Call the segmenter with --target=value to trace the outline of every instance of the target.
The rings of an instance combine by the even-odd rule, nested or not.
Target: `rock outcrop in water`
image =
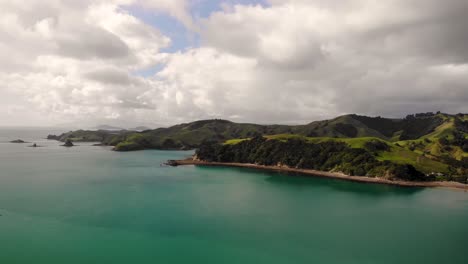
[[[71,147],[75,146],[71,140],[69,139],[68,139],[64,142],[66,143],[61,146],[67,147]]]
[[[18,139],[16,140],[10,141],[10,143],[17,143],[22,144],[23,143],[27,143],[27,142],[20,139]]]

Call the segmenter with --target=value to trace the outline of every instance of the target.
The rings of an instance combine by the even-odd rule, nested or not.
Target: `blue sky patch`
[[[153,10],[144,9],[143,7],[134,5],[134,6],[121,7],[131,15],[136,17],[143,21],[143,22],[156,28],[163,34],[171,39],[171,43],[168,47],[161,49],[161,52],[172,53],[185,50],[189,48],[195,48],[200,46],[200,38],[198,34],[189,30],[179,21],[175,18],[163,12],[156,12]],[[196,2],[194,1],[190,7],[190,11],[191,15],[195,21],[201,18],[207,18],[214,12],[222,10],[222,4],[234,5],[238,4],[245,5],[255,5],[259,4],[263,6],[268,6],[267,0],[229,0],[225,1],[211,0],[200,0]],[[153,76],[164,68],[164,65],[159,64],[152,67],[134,72],[133,74],[144,77],[148,77]]]

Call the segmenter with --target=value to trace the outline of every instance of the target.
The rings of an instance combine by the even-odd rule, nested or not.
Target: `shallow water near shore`
[[[468,243],[468,192],[428,188],[411,188],[359,183],[237,168],[184,166],[175,168],[160,166],[166,160],[183,158],[192,152],[146,151],[123,153],[114,152],[105,147],[97,147],[82,143],[73,148],[60,147],[58,142],[38,139],[35,135],[24,139],[35,142],[45,147],[30,148],[25,144],[12,144],[3,142],[16,137],[0,133],[0,202],[0,263],[360,263],[452,263],[467,263],[466,247]]]

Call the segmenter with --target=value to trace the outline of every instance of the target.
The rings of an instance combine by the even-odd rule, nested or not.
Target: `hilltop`
[[[106,130],[90,131],[81,130],[69,132],[58,136],[50,135],[50,138],[64,141],[69,138],[75,141],[98,141],[110,145],[115,146],[117,150],[149,149],[193,149],[198,147],[202,142],[207,140],[221,142],[233,139],[243,139],[251,137],[256,134],[269,135],[288,134],[308,137],[333,138],[351,138],[372,137],[394,142],[408,140],[416,140],[424,137],[433,138],[442,135],[450,136],[452,132],[459,129],[455,129],[455,119],[464,122],[468,119],[468,115],[464,114],[453,115],[438,113],[423,113],[408,116],[402,119],[397,119],[378,117],[370,117],[351,114],[342,116],[329,120],[317,121],[304,125],[264,125],[245,123],[237,123],[222,119],[204,120],[181,124],[165,128],[161,128],[139,132],[123,130],[119,131],[110,131]]]

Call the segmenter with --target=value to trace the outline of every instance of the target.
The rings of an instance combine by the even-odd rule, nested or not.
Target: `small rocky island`
[[[67,147],[71,147],[75,146],[71,140],[69,139],[68,139],[64,142],[66,143],[61,146]]]
[[[18,139],[16,140],[10,141],[10,143],[19,143],[17,144],[29,143],[25,141],[20,139]]]

